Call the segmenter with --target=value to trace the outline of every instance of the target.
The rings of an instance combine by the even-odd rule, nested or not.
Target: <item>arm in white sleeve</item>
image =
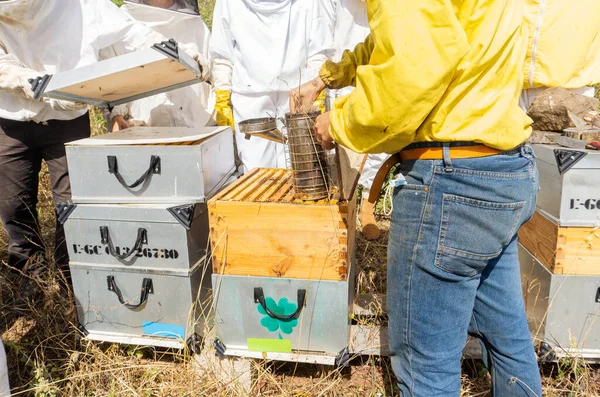
[[[312,78],[317,76],[321,67],[325,61],[333,56],[334,52],[334,44],[333,33],[335,25],[335,13],[330,10],[331,3],[326,2],[322,4],[321,0],[313,0],[313,10],[314,16],[312,19],[311,30],[310,30],[307,66]],[[330,8],[325,5],[330,3]]]
[[[109,0],[84,0],[87,3],[86,12],[91,12],[90,19],[95,26],[98,34],[95,38],[95,46],[98,51],[102,51],[107,47],[112,46],[116,56],[136,51],[137,50],[151,47],[153,44],[168,40],[165,37],[141,23],[135,21]]]
[[[28,99],[33,99],[34,94],[31,88],[29,80],[40,76],[44,74],[25,67],[14,55],[8,54],[3,44],[0,42],[0,90],[11,94],[17,96]]]
[[[308,59],[307,63],[307,67],[311,75],[311,78],[314,77],[318,76],[320,70],[323,65],[328,59],[326,55],[322,53],[319,53],[314,55]]]
[[[215,58],[212,62],[212,68],[213,86],[215,90],[225,90],[231,92],[232,90],[232,81],[233,65],[228,59],[222,58]]]
[[[233,60],[234,60],[233,53],[235,44],[235,40],[230,28],[230,17],[227,6],[228,0],[217,0],[214,9],[211,39],[209,51],[212,61],[212,69],[213,83],[215,90],[225,90],[231,92],[232,88]]]

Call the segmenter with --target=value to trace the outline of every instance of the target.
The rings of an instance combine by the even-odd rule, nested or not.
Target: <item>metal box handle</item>
[[[306,303],[306,289],[298,289],[297,294],[298,305],[295,312],[289,315],[280,315],[270,310],[267,306],[265,300],[263,289],[257,286],[254,290],[254,302],[260,304],[266,313],[271,317],[278,320],[283,321],[290,321],[298,318],[304,307]]]
[[[118,168],[118,164],[116,156],[107,156],[108,164],[108,171],[110,174],[114,174],[116,178],[122,186],[128,189],[132,189],[139,186],[148,180],[154,174],[160,174],[161,170],[161,164],[160,157],[152,155],[150,160],[150,164],[148,168],[143,175],[139,178],[131,185],[127,184],[122,176],[119,172]]]
[[[147,230],[143,228],[138,229],[137,237],[133,248],[129,251],[122,254],[117,253],[113,243],[107,226],[101,226],[100,229],[101,239],[101,243],[107,245],[109,250],[110,255],[120,260],[125,260],[134,255],[144,244],[148,244]]]
[[[144,277],[141,290],[140,300],[138,304],[132,304],[128,303],[124,300],[121,292],[116,283],[114,276],[111,275],[107,277],[108,290],[115,293],[117,295],[119,302],[127,308],[133,310],[137,309],[146,303],[148,299],[148,295],[154,293],[152,279]]]

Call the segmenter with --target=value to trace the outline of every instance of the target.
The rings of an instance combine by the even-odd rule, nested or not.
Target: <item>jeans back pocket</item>
[[[492,202],[445,194],[443,197],[442,214],[438,244],[435,259],[435,265],[439,268],[455,275],[471,277],[480,273],[491,260],[499,256],[514,237],[522,221],[523,211],[526,205],[526,201],[507,203]]]

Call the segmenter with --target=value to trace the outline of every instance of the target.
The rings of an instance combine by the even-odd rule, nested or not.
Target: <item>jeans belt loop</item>
[[[452,163],[450,151],[450,143],[448,142],[444,142],[443,145],[443,158],[444,168],[445,172],[453,172],[453,168]]]

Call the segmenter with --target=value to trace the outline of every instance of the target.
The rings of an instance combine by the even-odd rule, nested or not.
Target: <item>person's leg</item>
[[[490,372],[492,379],[493,396],[498,397],[523,396],[541,396],[541,380],[538,366],[531,364],[536,362],[536,358],[526,316],[522,292],[517,243],[516,237],[511,244],[506,248],[502,255],[495,260],[483,272],[475,304],[471,326],[471,333],[479,337],[485,346],[484,351],[486,355],[484,361]]]
[[[398,380],[398,385],[403,397],[459,396],[460,390],[461,354],[467,339],[467,332],[478,283],[477,277],[455,275],[436,266],[436,247],[441,221],[441,191],[436,186],[437,178],[434,174],[434,161],[420,161],[413,165],[407,164],[403,168],[409,184],[400,188],[395,198],[390,231],[388,251],[388,284],[387,303],[389,322],[389,334],[393,368]]]
[[[388,306],[390,341],[393,367],[403,396],[458,396],[460,392],[460,371],[461,357],[479,289],[490,281],[480,276],[496,265],[496,260],[512,242],[520,225],[530,216],[535,188],[535,163],[527,153],[512,152],[487,158],[453,160],[454,165],[439,161],[420,161],[408,163],[403,166],[409,184],[400,188],[395,198],[390,235],[388,269]],[[538,363],[529,359],[524,364],[530,374]],[[512,300],[505,303],[504,310],[515,310]],[[529,335],[527,330],[520,330],[521,334]],[[496,324],[496,329],[501,329],[503,324]]]
[[[19,122],[0,119],[0,180],[2,184],[0,191],[0,217],[9,239],[8,250],[8,265],[22,270],[29,259],[38,254],[43,256],[44,250],[38,226],[36,209],[38,188],[38,176],[41,164],[41,157],[31,139],[34,133],[34,124],[29,122]]]
[[[49,122],[47,126],[40,125],[37,129],[38,137],[42,143],[40,146],[40,150],[49,170],[53,199],[55,204],[71,201],[71,190],[65,148],[65,143],[80,139],[86,138],[90,136],[90,126],[88,113],[76,119],[67,121],[62,121],[54,120]],[[57,266],[67,272],[69,261],[63,226],[56,220],[55,240],[54,259]]]

